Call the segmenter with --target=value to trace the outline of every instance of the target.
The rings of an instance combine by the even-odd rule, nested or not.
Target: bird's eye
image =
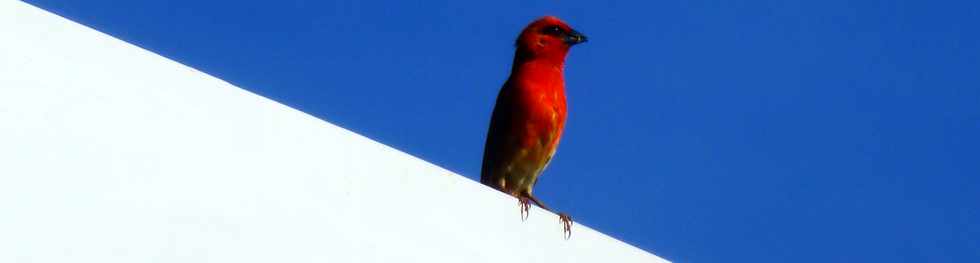
[[[558,26],[548,26],[550,27],[546,27],[543,31],[543,33],[550,35],[556,35],[556,36],[564,34],[562,33],[565,31]]]

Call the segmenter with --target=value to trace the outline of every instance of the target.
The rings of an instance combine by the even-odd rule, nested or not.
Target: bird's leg
[[[559,215],[559,220],[563,227],[563,233],[566,240],[570,238],[571,232],[571,227],[573,222],[570,216],[565,213],[560,212],[556,212],[545,205],[538,199],[531,194],[527,193],[528,194],[524,194],[526,198],[531,200],[538,206],[546,210],[550,211]]]
[[[522,221],[526,221],[529,215],[529,209],[530,205],[527,197],[521,196],[517,196],[517,198],[519,202],[519,206],[521,214]]]
[[[573,222],[570,216],[565,213],[558,213],[559,217],[559,219],[563,227],[563,231],[564,237],[567,241],[570,237],[571,233],[571,229]]]

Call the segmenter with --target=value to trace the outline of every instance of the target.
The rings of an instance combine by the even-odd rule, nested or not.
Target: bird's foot
[[[530,209],[529,199],[525,197],[518,197],[519,204],[521,215],[522,221],[526,221],[529,215],[529,207]]]
[[[561,225],[562,223],[564,237],[567,241],[570,237],[571,233],[571,227],[573,223],[573,222],[570,216],[564,213],[559,213],[559,218]]]

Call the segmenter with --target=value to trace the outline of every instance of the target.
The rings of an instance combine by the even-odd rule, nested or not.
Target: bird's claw
[[[571,233],[571,228],[573,224],[571,217],[564,213],[559,213],[559,218],[561,225],[562,223],[564,237],[567,241],[570,237]]]
[[[529,216],[529,210],[530,206],[528,198],[524,197],[518,197],[522,221],[526,221]]]

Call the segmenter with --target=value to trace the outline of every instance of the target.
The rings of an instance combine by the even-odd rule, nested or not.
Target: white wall
[[[198,71],[21,2],[0,0],[0,262],[497,262],[656,262],[664,260],[576,223],[571,240],[565,241],[556,215],[532,207],[530,220],[522,223],[515,200],[461,176],[298,111],[246,91]]]

